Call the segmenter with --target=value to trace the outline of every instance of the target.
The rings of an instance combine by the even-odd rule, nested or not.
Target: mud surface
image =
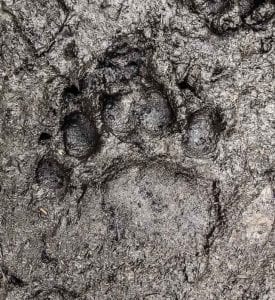
[[[143,299],[180,299],[275,300],[275,210],[274,187],[275,175],[274,26],[275,4],[273,0],[142,0],[67,0],[29,1],[1,0],[0,95],[0,300]]]

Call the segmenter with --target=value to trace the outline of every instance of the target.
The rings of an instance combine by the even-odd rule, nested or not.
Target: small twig
[[[39,211],[46,216],[48,215],[48,212],[43,208],[39,208]]]

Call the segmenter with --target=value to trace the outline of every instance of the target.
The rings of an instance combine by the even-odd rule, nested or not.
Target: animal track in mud
[[[150,238],[152,243],[165,245],[168,235],[170,245],[177,247],[181,247],[182,251],[187,251],[193,253],[202,250],[205,238],[207,234],[209,222],[209,210],[211,205],[212,197],[211,185],[205,181],[196,179],[174,170],[172,166],[167,167],[160,165],[146,166],[148,167],[141,166],[131,167],[121,172],[103,186],[104,191],[103,196],[103,210],[109,215],[110,229],[116,241],[127,239],[134,244],[135,239],[140,239],[139,243]],[[196,237],[196,245],[201,249],[198,249],[189,241]]]
[[[71,156],[78,158],[83,158],[87,157],[93,153],[96,149],[98,141],[98,133],[95,124],[79,111],[75,111],[65,116],[62,128],[63,130],[63,136],[66,153]]]
[[[223,129],[224,131],[225,124],[223,121],[222,115],[218,109],[214,110],[214,112],[204,109],[203,109],[190,114],[187,119],[187,125],[186,127],[187,135],[184,139],[184,142],[188,155],[198,157],[207,155],[214,151],[220,134]]]
[[[61,165],[56,159],[49,157],[43,157],[38,163],[36,171],[36,182],[40,185],[48,188],[54,190],[63,188],[66,184],[66,173]]]
[[[0,267],[0,298],[46,300],[95,299],[235,299],[239,297],[272,297],[269,290],[269,261],[271,241],[266,241],[264,254],[259,247],[260,235],[246,207],[267,183],[274,186],[274,173],[264,174],[265,170],[271,169],[272,150],[271,133],[264,130],[272,127],[272,94],[270,83],[273,38],[270,19],[273,0],[179,0],[185,4],[193,2],[195,14],[179,8],[179,1],[112,1],[108,14],[98,10],[100,3],[93,1],[86,5],[80,1],[33,1],[5,1],[13,14],[3,13],[3,53],[1,62],[4,67],[2,113],[3,136],[0,140],[0,156],[3,161],[0,174],[1,224],[0,256],[4,261]],[[267,205],[258,220],[270,219]],[[63,3],[70,5],[68,14],[56,6]],[[118,20],[109,19],[121,4]],[[260,208],[267,203],[264,195],[259,201]],[[227,131],[223,132],[225,118],[228,123]],[[253,32],[255,24],[262,32]],[[112,45],[101,53],[103,46]],[[237,121],[239,131],[233,130]],[[247,236],[248,225],[253,227]],[[274,196],[274,188],[268,195]],[[242,223],[242,215],[248,217]],[[121,38],[122,31],[128,35]],[[4,265],[11,271],[5,272]],[[74,287],[77,293],[70,293]]]

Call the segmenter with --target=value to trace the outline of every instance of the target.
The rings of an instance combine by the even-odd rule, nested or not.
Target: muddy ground
[[[274,188],[275,174],[274,27],[275,4],[272,0],[37,0],[3,0],[0,12],[0,192],[0,300],[61,300],[148,299],[229,300],[246,299],[275,300],[275,209]]]

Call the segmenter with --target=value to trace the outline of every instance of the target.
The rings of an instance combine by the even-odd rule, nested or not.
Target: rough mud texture
[[[30,1],[4,0],[1,4],[0,91],[0,300],[93,300],[116,299],[261,300],[275,300],[275,186],[275,171],[274,26],[275,4],[273,0],[43,0]]]

